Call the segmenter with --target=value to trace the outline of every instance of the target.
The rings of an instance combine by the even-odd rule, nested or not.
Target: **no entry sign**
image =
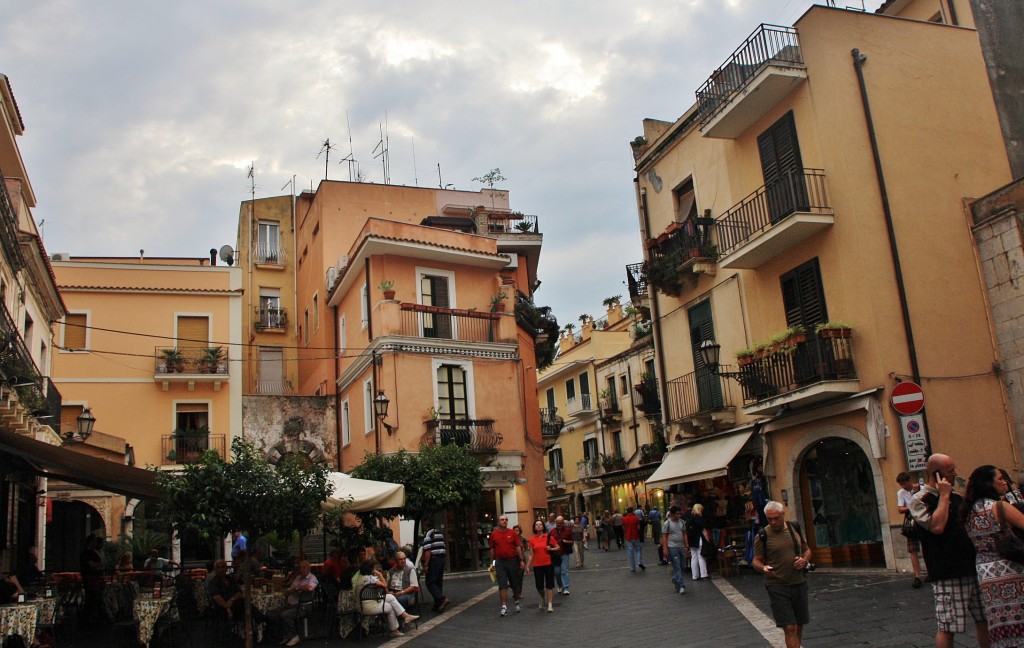
[[[923,389],[916,383],[907,381],[900,383],[893,388],[890,399],[893,408],[902,415],[911,415],[916,414],[923,409],[925,400]]]

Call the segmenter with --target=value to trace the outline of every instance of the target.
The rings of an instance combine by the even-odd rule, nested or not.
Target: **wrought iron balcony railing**
[[[745,86],[767,65],[780,65],[790,67],[803,66],[796,28],[762,24],[748,37],[696,92],[700,124],[705,125],[727,106],[731,97]]]
[[[209,434],[198,436],[161,435],[161,465],[188,464],[197,463],[202,454],[208,450],[215,450],[220,458],[225,458],[226,440],[226,435]]]
[[[492,342],[497,340],[498,314],[407,303],[402,303],[401,308],[401,326],[399,334],[404,336],[480,342]]]
[[[705,369],[702,369],[668,381],[669,415],[673,422],[710,412],[719,411],[732,405],[732,397],[728,380]],[[724,372],[732,370],[724,366],[719,369]]]
[[[479,234],[539,234],[538,216],[514,212],[512,213],[483,213],[476,216],[477,229]]]
[[[555,469],[549,469],[545,471],[545,479],[549,488],[555,487],[564,486],[565,482],[564,472],[560,467]]]
[[[788,172],[776,182],[762,186],[731,208],[717,220],[715,226],[719,247],[723,256],[729,254],[757,235],[767,230],[787,217],[798,212],[833,213],[827,195],[824,169],[808,169]]]
[[[570,415],[575,415],[593,411],[592,395],[588,393],[582,393],[567,399],[567,413]]]
[[[647,415],[651,416],[661,412],[661,403],[657,379],[647,379],[636,385],[633,387],[640,398],[636,406]]]
[[[290,380],[284,379],[257,379],[255,387],[256,389],[255,393],[261,395],[291,395],[294,391]]]
[[[557,438],[565,423],[563,418],[557,415],[557,407],[551,408],[540,408],[541,425],[542,433],[542,437],[549,438]]]
[[[816,383],[832,380],[851,380],[857,377],[850,338],[822,338],[810,335],[806,341],[768,354],[739,368],[745,402],[750,403],[786,394]]]
[[[62,397],[50,378],[42,375],[35,363],[11,315],[3,304],[0,304],[0,378],[17,393],[19,402],[34,417],[42,420],[59,434]]]
[[[282,248],[276,243],[259,242],[254,252],[254,262],[262,264],[285,264],[284,252]]]
[[[12,273],[18,273],[25,265],[25,261],[18,238],[18,217],[13,208],[6,186],[6,180],[0,173],[0,248],[11,269]]]
[[[502,435],[493,430],[493,419],[441,419],[425,421],[427,429],[420,441],[426,445],[457,445],[475,453],[496,453],[502,441]]]
[[[229,373],[229,363],[226,356],[226,350],[222,347],[156,347],[154,355],[155,366],[154,370],[155,374],[164,375],[176,374],[199,375],[218,375],[226,377]]]
[[[602,473],[602,467],[600,461],[596,458],[586,459],[577,462],[577,473],[580,480],[592,480],[598,478]]]
[[[630,264],[626,265],[627,283],[631,301],[637,303],[647,297],[646,291],[647,285],[646,276],[644,272],[644,263],[639,263]]]
[[[257,330],[266,329],[282,329],[286,327],[288,321],[286,309],[279,307],[265,307],[256,309],[256,319],[255,326]]]

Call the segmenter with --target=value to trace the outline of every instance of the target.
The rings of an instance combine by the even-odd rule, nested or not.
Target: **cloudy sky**
[[[315,185],[324,175],[323,140],[336,144],[327,173],[331,179],[348,180],[348,167],[336,163],[352,150],[368,182],[383,182],[383,172],[372,154],[387,114],[392,184],[479,189],[473,178],[500,167],[514,209],[537,215],[545,238],[537,303],[553,306],[561,324],[603,311],[601,300],[613,294],[626,294],[624,265],[641,260],[629,141],[641,133],[643,117],[674,120],[694,102],[694,92],[760,22],[791,26],[813,0],[531,0],[496,2],[377,2],[236,0],[153,2],[131,0],[7,2],[0,30],[0,71],[9,77],[27,129],[19,143],[39,202],[34,212],[49,252],[91,255],[204,256],[210,248],[235,242],[239,203],[249,196],[248,164],[255,161],[257,198],[285,194],[293,174],[300,189]],[[839,5],[861,5],[860,0],[840,0]],[[881,2],[866,0],[870,11]]]

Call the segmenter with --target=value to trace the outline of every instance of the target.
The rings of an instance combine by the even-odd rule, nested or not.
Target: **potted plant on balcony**
[[[608,417],[612,415],[614,410],[613,408],[612,391],[608,388],[604,388],[598,394],[603,416]]]
[[[625,469],[626,466],[624,458],[618,452],[610,455],[601,455],[601,462],[606,472]]]
[[[835,338],[844,339],[852,337],[852,327],[844,322],[838,321],[830,321],[816,325],[815,330],[819,337],[823,339],[830,339]]]
[[[207,373],[214,374],[218,373],[225,356],[225,352],[222,346],[202,348],[202,355],[199,360],[199,367],[200,373]]]
[[[794,348],[799,344],[806,342],[806,328],[799,324],[797,324],[784,330],[785,338],[784,345],[789,348]]]
[[[525,220],[521,220],[514,225],[514,227],[518,232],[523,233],[530,233],[533,229],[533,224],[529,221]]]
[[[172,447],[168,455],[169,460],[181,463],[195,463],[203,452],[208,448],[208,438],[210,431],[206,425],[197,427],[180,427],[175,429],[172,434]]]
[[[673,254],[652,257],[644,265],[646,279],[649,284],[668,295],[678,296],[683,288],[678,268],[678,258]]]
[[[389,279],[385,279],[380,283],[379,288],[383,293],[386,300],[393,300],[395,296],[394,281]]]
[[[742,367],[751,364],[754,360],[755,350],[750,347],[745,347],[736,352],[735,356],[737,361],[737,366]]]
[[[166,348],[161,350],[161,353],[167,373],[182,373],[184,370],[185,357],[182,351],[176,348]]]
[[[507,296],[505,292],[499,291],[495,296],[490,299],[491,312],[504,312],[505,308],[505,300]]]

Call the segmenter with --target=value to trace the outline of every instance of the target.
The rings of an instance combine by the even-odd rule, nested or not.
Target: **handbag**
[[[702,540],[700,548],[700,555],[706,559],[710,558],[716,555],[716,547],[712,543],[705,532],[702,536]]]
[[[998,525],[995,539],[996,551],[1001,558],[1015,562],[1024,564],[1024,541],[1014,533],[1013,529],[1005,524],[1003,520],[1002,509],[1003,501],[997,500],[994,509],[994,516]]]
[[[919,529],[911,516],[907,513],[902,524],[901,531],[902,535],[911,540],[919,540]]]

